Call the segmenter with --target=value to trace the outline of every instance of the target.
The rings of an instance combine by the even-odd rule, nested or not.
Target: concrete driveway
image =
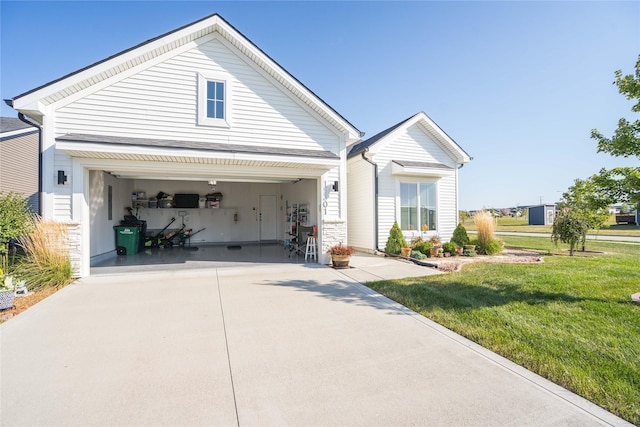
[[[410,275],[429,271],[395,261],[364,257],[354,263],[360,267],[349,270],[335,270],[315,264],[257,265],[252,267],[187,270],[104,275],[78,281],[1,326],[1,426],[214,426],[434,425],[572,425],[626,425],[621,419],[460,337],[359,284],[353,277],[359,275],[376,278],[407,268]]]

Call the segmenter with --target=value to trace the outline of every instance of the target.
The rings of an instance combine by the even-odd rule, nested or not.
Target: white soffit
[[[455,170],[445,165],[433,163],[406,162],[393,160],[392,163],[392,174],[395,175],[416,176],[433,177],[437,177],[439,178],[451,175]]]

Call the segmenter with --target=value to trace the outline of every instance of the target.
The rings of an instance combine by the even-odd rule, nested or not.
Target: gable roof
[[[38,129],[28,124],[17,118],[9,117],[0,117],[0,141],[9,140],[20,136],[24,136],[39,132]]]
[[[408,128],[418,123],[422,124],[426,129],[447,151],[453,155],[457,162],[462,164],[470,162],[473,159],[424,112],[420,112],[379,133],[368,139],[351,146],[348,153],[348,158],[351,158],[363,152],[368,151],[370,147],[388,138],[390,138],[397,132]]]
[[[0,117],[0,133],[3,133],[16,131],[26,129],[36,130],[34,127],[29,125],[22,121],[17,118],[9,117]]]
[[[347,135],[347,142],[355,140],[365,135],[323,100],[303,84],[217,13],[199,20],[144,42],[76,71],[5,101],[8,105],[36,119],[43,117],[43,107],[54,103],[103,81],[121,77],[123,73],[133,68],[139,67],[158,57],[168,54],[177,49],[205,36],[215,33],[219,34],[252,61],[323,118]]]

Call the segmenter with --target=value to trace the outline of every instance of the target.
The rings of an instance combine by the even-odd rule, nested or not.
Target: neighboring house
[[[221,17],[215,14],[146,42],[9,100],[8,104],[42,126],[42,216],[68,223],[72,259],[78,276],[89,276],[91,262],[115,254],[114,227],[122,218],[134,192],[147,197],[162,193],[208,194],[213,184],[223,196],[220,209],[186,209],[189,229],[207,228],[197,236],[201,242],[249,242],[282,241],[287,231],[286,208],[298,203],[309,204],[307,225],[318,225],[320,262],[329,262],[325,251],[330,245],[347,241],[346,147],[360,139],[362,133]],[[438,171],[438,226],[447,236],[455,225],[457,167],[469,158],[427,118],[405,130],[429,146],[432,157],[409,152],[393,158],[399,161],[411,159],[439,163],[429,170]],[[162,229],[174,215],[180,221],[178,209],[143,209],[137,213],[150,229]],[[399,168],[412,172],[414,166],[397,164]]]
[[[349,244],[361,250],[373,251],[377,249],[383,250],[392,225],[396,219],[407,239],[418,237],[429,238],[435,234],[439,235],[443,242],[450,239],[458,222],[458,170],[465,164],[471,161],[471,157],[424,113],[421,112],[368,139],[350,147],[348,155],[348,230]]]
[[[555,218],[557,208],[556,204],[542,204],[544,205],[530,206],[528,209],[528,225],[553,225]]]
[[[0,193],[6,194],[10,192],[17,193],[27,197],[30,209],[39,214],[39,138],[38,129],[16,118],[0,117]]]

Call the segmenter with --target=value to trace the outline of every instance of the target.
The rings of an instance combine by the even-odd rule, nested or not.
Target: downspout
[[[38,129],[38,211],[38,215],[41,215],[43,210],[42,183],[42,127],[23,114],[19,112],[18,115],[18,119],[25,123]]]
[[[374,243],[375,250],[380,252],[384,252],[379,249],[379,241],[378,237],[379,233],[378,222],[378,197],[379,193],[378,186],[378,165],[374,162],[369,159],[364,155],[369,151],[367,147],[361,154],[363,160],[369,163],[373,166],[374,174],[374,228],[375,226],[374,235],[375,239]]]

